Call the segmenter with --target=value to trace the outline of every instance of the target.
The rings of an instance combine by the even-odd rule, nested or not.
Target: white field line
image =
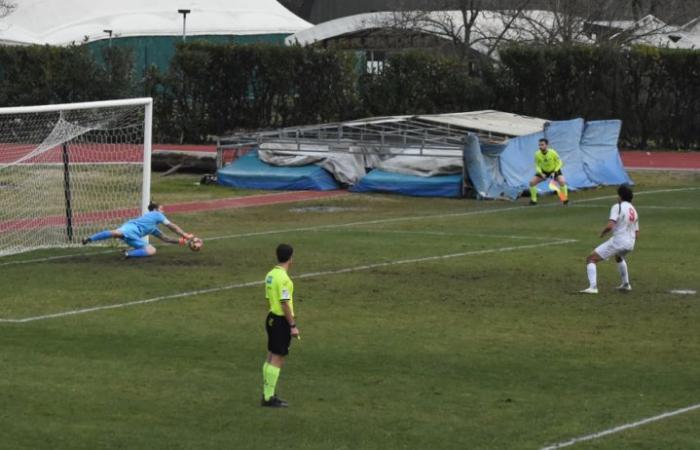
[[[243,238],[248,237],[290,233],[291,232],[300,232],[326,230],[340,228],[401,222],[431,219],[438,219],[469,216],[505,212],[523,209],[527,209],[527,206],[514,206],[516,207],[496,208],[486,209],[466,212],[425,215],[407,216],[383,219],[322,225],[315,226],[257,232],[220,236],[216,237],[204,238],[206,241]]]
[[[461,257],[513,251],[573,243],[578,241],[571,239],[570,240],[523,245],[479,250],[450,254],[391,261],[358,266],[326,271],[313,272],[295,275],[293,279],[301,279],[322,277],[341,274],[365,271],[377,268],[400,265],[431,262]],[[145,299],[94,307],[71,310],[50,314],[23,318],[9,319],[0,319],[0,323],[24,323],[83,314],[105,310],[121,308],[201,295],[235,289],[262,285],[264,281],[260,280],[178,293]]]
[[[494,208],[457,213],[450,213],[427,215],[419,215],[373,220],[293,228],[286,228],[275,230],[225,235],[221,236],[203,237],[204,241],[212,241],[274,235],[289,233],[313,231],[337,228],[379,224],[400,222],[458,217],[506,212],[520,210],[534,210],[538,208],[559,206],[557,202],[535,207],[523,205],[501,208]],[[63,259],[92,254],[102,254],[100,253],[85,253],[27,260],[12,261],[0,263],[0,267],[21,264],[50,261],[56,259]],[[700,186],[685,188],[665,189],[636,192],[634,196],[700,190]],[[603,200],[616,199],[617,195],[609,195],[594,198],[575,200],[572,205]]]
[[[636,167],[632,166],[628,167],[626,165],[625,169],[629,171],[651,171],[674,172],[696,172],[700,171],[700,169],[694,168],[665,168],[643,167]]]
[[[700,207],[680,206],[669,206],[647,205],[635,205],[635,207],[641,210],[655,209],[664,210],[700,210]],[[606,204],[584,204],[586,205],[573,204],[572,206],[576,207],[585,208],[607,208],[612,205]]]
[[[688,187],[686,188],[674,188],[654,190],[635,192],[634,196],[654,194],[669,193],[700,190],[700,187]],[[594,197],[596,198],[583,199],[576,202],[576,203],[589,202],[600,200],[617,199],[617,195],[606,195],[608,196]]]
[[[411,221],[459,217],[463,217],[520,210],[535,210],[539,207],[533,207],[523,205],[510,207],[500,208],[494,208],[465,212],[409,216],[374,220],[323,225],[297,228],[275,230],[227,235],[215,237],[203,238],[207,241],[242,238],[296,232],[313,231],[345,227],[349,227]],[[638,195],[700,190],[700,187],[693,187],[689,188],[665,189],[660,190],[642,191],[634,194]],[[572,204],[611,199],[617,199],[617,195],[610,195],[579,200]],[[559,203],[551,203],[540,207],[554,207],[559,206]]]
[[[113,250],[111,251],[89,252],[74,254],[55,256],[40,258],[6,262],[0,263],[0,267],[5,266],[27,264],[38,262],[43,262],[59,260],[68,259],[84,256],[97,255],[115,253]]]
[[[554,242],[559,241],[568,241],[569,239],[519,235],[488,234],[482,233],[473,233],[467,232],[461,233],[445,232],[427,231],[391,230],[379,228],[359,228],[354,230],[374,233],[395,234],[417,235],[430,236],[461,237],[476,237],[495,238],[519,240],[535,240],[550,241]],[[331,231],[329,230],[320,230],[323,231]]]
[[[700,409],[700,404],[696,404],[691,406],[668,412],[652,417],[619,426],[599,432],[575,438],[555,444],[543,447],[539,450],[553,450],[568,447],[580,442],[592,440],[620,432],[629,429],[636,428],[641,426],[695,410]]]

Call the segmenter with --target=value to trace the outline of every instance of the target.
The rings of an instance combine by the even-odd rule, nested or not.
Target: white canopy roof
[[[187,35],[218,35],[291,34],[313,26],[295,15],[274,0],[148,0],[16,0],[16,9],[0,21],[0,42],[11,43],[31,43],[61,45],[84,41],[86,37],[90,41],[108,38],[104,30],[113,30],[113,37],[181,35],[182,31],[182,16],[177,9],[190,9],[191,13],[187,17]]]
[[[400,28],[405,27],[423,31],[447,39],[451,38],[444,34],[443,26],[453,26],[456,32],[462,26],[463,20],[461,11],[449,11],[426,12],[417,11],[399,12],[379,12],[354,15],[325,22],[299,32],[286,38],[286,44],[291,45],[297,43],[303,46],[348,34],[376,29],[396,27]],[[530,41],[547,33],[547,29],[552,28],[557,20],[551,11],[537,10],[527,10],[519,13],[504,36],[500,35],[516,13],[511,11],[481,11],[472,29],[471,42],[474,49],[480,51],[487,51],[489,42],[502,38],[512,41]]]
[[[541,132],[548,121],[544,119],[525,116],[494,110],[479,111],[456,113],[418,116],[418,118],[428,122],[454,126],[466,129],[509,136],[521,136]]]
[[[286,38],[286,44],[291,45],[298,43],[303,46],[309,45],[335,37],[360,31],[381,28],[391,21],[395,14],[391,12],[377,12],[375,13],[366,13],[349,16],[327,21],[300,31]]]

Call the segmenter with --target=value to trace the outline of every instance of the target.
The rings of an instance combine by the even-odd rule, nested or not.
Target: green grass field
[[[200,254],[162,245],[154,259],[123,261],[116,251],[95,248],[34,252],[0,259],[0,319],[45,318],[22,323],[0,323],[0,449],[534,449],[700,403],[700,296],[671,294],[672,289],[699,289],[700,176],[638,173],[635,202],[641,218],[641,237],[629,261],[633,292],[617,293],[618,273],[612,261],[599,265],[599,296],[577,295],[587,284],[583,259],[601,241],[597,237],[615,197],[612,187],[573,194],[570,208],[560,207],[549,197],[538,207],[526,207],[526,198],[516,203],[358,195],[292,204],[171,216],[172,220],[206,238]],[[265,346],[264,319],[266,310],[262,284],[239,286],[260,280],[274,263],[274,247],[284,241],[297,248],[292,273],[302,340],[294,343],[278,391],[292,406],[284,411],[259,407]],[[700,449],[700,409],[571,447],[577,449]],[[170,203],[235,195],[219,187],[195,187],[196,176],[155,180],[154,196]],[[53,317],[47,315],[157,298],[155,302]],[[43,257],[74,255],[70,258],[29,262]],[[647,193],[682,188],[694,190]]]

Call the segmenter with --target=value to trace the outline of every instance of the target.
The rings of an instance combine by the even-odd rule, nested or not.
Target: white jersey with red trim
[[[613,229],[613,236],[612,240],[617,247],[632,249],[634,246],[636,238],[636,234],[639,229],[639,217],[637,211],[631,203],[623,201],[612,206],[610,213],[609,220],[614,221],[615,225]]]

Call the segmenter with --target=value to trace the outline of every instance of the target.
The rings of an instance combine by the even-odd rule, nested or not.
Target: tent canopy
[[[122,0],[117,2],[106,0],[20,0],[13,12],[0,20],[0,41],[8,42],[59,45],[104,39],[110,37],[102,30],[112,30],[114,37],[153,36],[176,36],[182,33],[183,18],[178,9],[191,9],[187,17],[187,35],[228,35],[291,34],[313,26],[286,9],[275,0],[190,0],[183,2],[173,2],[169,0],[153,0],[146,2],[138,0]]]
[[[232,149],[257,147],[264,162],[278,169],[305,164],[323,167],[338,182],[360,192],[374,191],[433,196],[460,196],[462,181],[466,190],[481,198],[500,198],[515,199],[526,189],[534,171],[534,153],[540,138],[546,137],[564,160],[563,172],[571,189],[583,189],[599,185],[627,183],[631,182],[622,165],[617,148],[621,122],[616,120],[587,122],[579,118],[566,121],[552,121],[503,112],[487,110],[481,111],[434,115],[379,117],[344,122],[295,127],[250,134],[241,134],[220,138],[219,151],[223,163],[223,152]]]

